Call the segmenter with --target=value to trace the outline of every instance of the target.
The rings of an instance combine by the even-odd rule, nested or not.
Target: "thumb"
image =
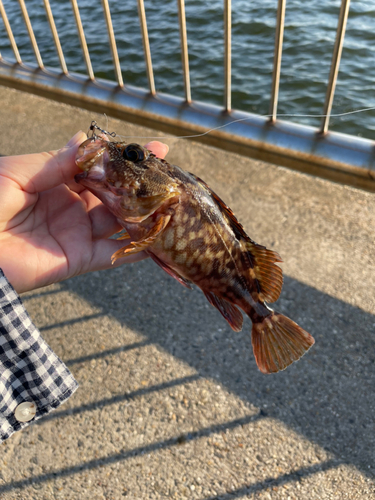
[[[69,140],[65,147],[65,148],[69,148],[78,144],[79,146],[85,139],[86,141],[87,137],[82,131],[79,131]]]

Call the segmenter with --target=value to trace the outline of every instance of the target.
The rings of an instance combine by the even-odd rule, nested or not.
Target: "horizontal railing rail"
[[[144,125],[175,135],[190,136],[220,148],[292,168],[312,174],[375,191],[375,167],[374,142],[370,140],[333,132],[328,129],[341,55],[350,0],[342,0],[335,43],[323,112],[324,117],[320,129],[278,120],[277,111],[286,0],[279,0],[276,20],[274,64],[270,105],[270,115],[266,117],[231,109],[231,0],[224,0],[224,107],[215,106],[191,100],[189,61],[184,0],[177,0],[181,46],[182,70],[185,92],[185,99],[157,92],[155,86],[145,9],[143,0],[138,0],[138,9],[149,88],[144,90],[124,84],[108,0],[102,0],[103,15],[107,28],[115,73],[116,82],[95,78],[77,1],[71,0],[72,7],[88,76],[68,72],[49,1],[44,0],[45,9],[62,70],[44,67],[28,14],[25,0],[19,2],[38,65],[23,64],[3,4],[0,0],[0,12],[16,60],[16,64],[0,57],[0,84],[26,91]]]

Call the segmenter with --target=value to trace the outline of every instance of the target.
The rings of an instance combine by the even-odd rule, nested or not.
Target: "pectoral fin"
[[[123,230],[120,235],[115,239],[119,240],[130,239],[130,235],[128,234],[126,230]]]
[[[155,224],[146,236],[142,239],[136,242],[132,242],[128,245],[120,249],[112,255],[111,259],[112,265],[118,259],[127,255],[134,254],[144,250],[148,248],[152,244],[167,225],[171,217],[170,215],[162,215]]]

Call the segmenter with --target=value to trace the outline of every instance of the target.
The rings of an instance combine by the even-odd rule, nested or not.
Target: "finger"
[[[151,141],[145,145],[145,148],[149,149],[150,151],[160,158],[165,158],[169,150],[169,146],[166,144],[162,143],[158,141]]]
[[[61,150],[18,156],[0,158],[0,175],[4,175],[14,181],[25,191],[32,193],[41,192],[50,189],[63,183],[67,183],[73,179],[74,175],[80,171],[75,163],[75,159],[79,145],[88,137],[80,130]]]
[[[92,235],[93,239],[109,238],[123,229],[123,228],[118,222],[116,217],[99,201],[99,204],[89,212],[90,219],[92,224]]]
[[[94,195],[86,190],[80,194],[81,198],[85,201],[92,226],[92,238],[95,239],[108,238],[123,229],[121,225],[118,223],[117,219],[101,201]]]

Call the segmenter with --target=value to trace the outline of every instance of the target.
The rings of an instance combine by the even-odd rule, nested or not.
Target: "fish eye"
[[[123,153],[123,157],[133,162],[143,161],[144,157],[144,150],[139,146],[135,144],[129,144],[125,149]]]

